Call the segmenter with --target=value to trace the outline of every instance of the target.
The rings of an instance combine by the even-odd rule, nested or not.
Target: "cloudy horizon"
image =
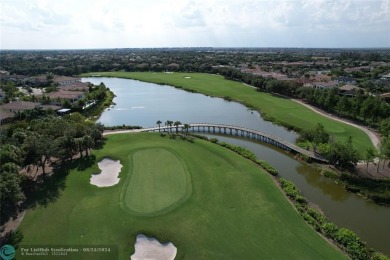
[[[163,2],[155,0],[134,1],[117,0],[113,1],[101,0],[88,0],[84,1],[70,0],[63,1],[35,0],[2,0],[0,4],[0,49],[85,49],[108,48],[151,48],[174,47],[242,47],[253,48],[257,47],[292,48],[390,48],[390,0],[339,0],[280,0],[275,1],[247,0],[236,1],[232,0],[190,0],[182,1],[168,0]]]

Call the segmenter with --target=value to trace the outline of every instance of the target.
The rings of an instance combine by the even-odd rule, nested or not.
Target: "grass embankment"
[[[165,84],[188,90],[202,93],[207,95],[225,98],[228,100],[235,100],[258,110],[270,120],[282,125],[291,126],[294,128],[307,130],[312,129],[319,123],[323,124],[327,132],[338,140],[344,142],[349,136],[353,136],[353,143],[355,148],[359,151],[364,151],[366,147],[373,147],[369,137],[362,131],[354,127],[328,118],[320,115],[301,105],[289,99],[276,96],[268,93],[258,92],[253,88],[248,87],[241,83],[224,79],[222,76],[202,73],[165,73],[143,72],[95,72],[93,73],[83,74],[83,76],[95,76],[116,77],[134,79],[154,83]]]
[[[155,237],[162,242],[172,241],[178,249],[178,259],[339,259],[347,259],[344,255],[321,237],[310,227],[306,224],[275,184],[271,176],[258,168],[255,164],[224,148],[202,140],[197,140],[193,143],[161,137],[157,134],[142,133],[138,134],[121,134],[109,136],[103,149],[95,151],[96,161],[93,166],[80,170],[73,169],[66,178],[65,188],[57,201],[28,211],[20,227],[24,235],[22,245],[46,244],[67,245],[119,245],[119,259],[128,259],[133,250],[136,235],[140,233]],[[139,151],[153,151],[154,148],[162,151],[173,151],[177,167],[187,167],[192,187],[192,193],[184,202],[157,216],[140,216],[123,209],[123,193],[130,184],[126,179],[139,170],[152,172],[159,172],[166,162],[156,159],[148,167],[139,165],[138,158],[134,164],[132,159]],[[98,172],[97,162],[105,157],[120,160],[123,165],[119,184],[108,188],[98,188],[89,183],[91,174]],[[148,198],[141,193],[132,195],[143,201]],[[151,154],[138,154],[144,159]],[[180,191],[175,197],[176,199],[182,196]]]
[[[101,115],[105,108],[109,107],[112,103],[112,101],[114,98],[114,94],[112,91],[107,89],[106,92],[104,99],[100,100],[98,100],[96,104],[93,106],[89,108],[84,111],[82,111],[82,114],[86,117],[94,119],[96,119]]]

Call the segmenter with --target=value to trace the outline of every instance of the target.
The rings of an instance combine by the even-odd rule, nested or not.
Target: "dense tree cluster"
[[[301,88],[297,90],[297,95],[308,102],[308,103],[321,108],[329,112],[337,114],[340,116],[351,118],[360,121],[371,124],[374,126],[378,125],[382,120],[390,117],[390,104],[377,97],[359,92],[355,96],[351,97],[343,96],[339,94],[338,89],[324,89]]]
[[[87,121],[80,113],[73,113],[72,115],[61,117],[48,116],[33,120],[28,123],[24,122],[17,123],[7,129],[0,132],[0,136],[2,145],[0,155],[1,166],[0,173],[0,194],[2,221],[6,220],[3,215],[13,210],[9,210],[18,206],[25,198],[22,180],[37,181],[37,173],[40,168],[42,173],[39,179],[44,180],[46,173],[46,169],[48,165],[60,165],[65,162],[71,160],[78,153],[80,157],[89,156],[89,150],[102,141],[103,125]],[[22,168],[27,169],[28,174],[23,175],[20,172]]]

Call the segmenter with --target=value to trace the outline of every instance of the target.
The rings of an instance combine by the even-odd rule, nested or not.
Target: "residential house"
[[[306,87],[310,87],[316,89],[327,89],[334,88],[338,86],[337,82],[333,81],[330,81],[326,82],[316,82],[306,83],[302,86]]]
[[[48,96],[49,96],[51,100],[68,100],[71,104],[76,102],[79,100],[84,98],[84,92],[76,91],[69,91],[60,89],[59,91],[50,93]],[[59,105],[61,104],[60,102],[56,102],[54,103]]]
[[[340,76],[336,78],[335,81],[336,82],[339,84],[348,84],[352,85],[356,84],[356,80],[354,78],[347,76]]]
[[[355,96],[358,91],[363,90],[363,89],[353,85],[346,85],[339,87],[339,93],[340,95],[351,96]]]
[[[16,113],[12,112],[2,109],[0,109],[0,124],[3,124],[8,122],[9,121],[13,118],[14,118],[15,114]]]
[[[29,80],[29,82],[32,84],[30,85],[40,86],[44,86],[48,84],[48,80],[46,75],[39,75],[41,76],[31,77]]]
[[[381,76],[381,79],[386,80],[390,80],[390,73],[386,74],[385,74]]]
[[[12,102],[1,105],[0,104],[0,109],[4,110],[5,111],[17,113],[15,112],[18,112],[33,109],[39,106],[41,104],[36,102],[22,101],[15,101],[17,102]]]
[[[17,102],[12,102],[1,105],[0,106],[0,124],[2,124],[6,123],[15,117],[16,113],[34,109],[38,109],[47,110],[51,109],[55,111],[61,109],[61,107],[53,105],[40,105],[42,104],[36,102],[20,101],[15,101]]]
[[[89,89],[89,87],[87,83],[79,82],[77,82],[75,83],[61,87],[62,90],[72,91],[76,91],[87,92]]]
[[[62,76],[55,76],[53,79],[53,81],[59,85],[61,87],[71,85],[82,81],[80,80],[82,79],[78,78]]]
[[[384,93],[380,95],[380,98],[384,100],[389,103],[390,103],[390,92],[388,93]]]

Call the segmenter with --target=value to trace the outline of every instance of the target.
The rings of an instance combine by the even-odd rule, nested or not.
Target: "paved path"
[[[300,100],[291,98],[290,97],[278,94],[278,95],[291,99],[291,100],[300,104],[321,115],[334,120],[337,121],[356,127],[365,132],[369,137],[372,143],[377,149],[379,148],[380,140],[380,135],[372,130],[365,126],[359,125],[350,121],[349,120],[340,118],[331,114],[325,112],[317,108],[305,103]],[[245,83],[243,83],[243,85],[254,88],[256,89],[256,88],[252,86]]]
[[[329,118],[355,127],[358,128],[366,133],[369,137],[374,147],[379,148],[380,140],[379,135],[367,127],[360,125],[356,124],[345,119],[340,118],[331,114],[327,113],[301,101],[296,99],[290,99],[304,106],[317,113],[321,115]]]

